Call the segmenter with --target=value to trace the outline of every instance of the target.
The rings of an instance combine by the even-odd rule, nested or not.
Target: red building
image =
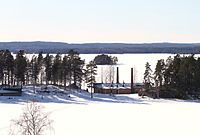
[[[137,83],[133,84],[133,88],[131,88],[131,83],[125,83],[121,84],[121,83],[118,84],[114,83],[116,84],[112,83],[95,83],[94,86],[94,93],[110,94],[112,93],[113,94],[125,94],[138,93],[138,91],[139,91],[143,88],[144,84],[140,83]]]

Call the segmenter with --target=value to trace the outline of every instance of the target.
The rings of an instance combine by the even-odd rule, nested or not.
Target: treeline
[[[155,91],[157,95],[156,94],[157,97],[178,98],[186,99],[191,98],[199,98],[200,92],[200,58],[195,58],[194,55],[184,56],[180,56],[178,53],[174,58],[170,57],[165,61],[163,60],[164,59],[158,60],[154,73],[152,73],[151,67],[149,63],[147,61],[146,65],[146,69],[144,75],[144,79],[145,87],[146,91],[149,91],[154,90]]]
[[[81,87],[81,83],[84,79],[87,83],[89,87],[93,85],[91,84],[95,82],[95,78],[94,76],[96,73],[96,64],[92,61],[88,64],[85,67],[85,61],[80,58],[79,53],[73,50],[70,50],[67,54],[62,57],[59,53],[54,56],[47,53],[45,57],[44,57],[41,51],[38,55],[34,55],[30,58],[27,58],[25,52],[21,49],[16,55],[12,54],[9,50],[1,50],[0,53],[0,85],[6,86],[27,85],[46,84],[50,84],[64,86],[64,87],[69,86],[75,88],[79,88]]]
[[[38,53],[42,50],[45,54],[48,53],[58,53],[58,52],[63,54],[67,52],[71,49],[75,50],[82,54],[103,54],[101,53],[108,54],[114,54],[135,53],[169,53],[173,54],[177,53],[186,54],[192,54],[190,53],[200,54],[200,44],[198,43],[190,44],[180,43],[182,44],[176,43],[153,43],[135,44],[115,43],[93,43],[77,44],[73,44],[54,42],[0,42],[0,49],[5,50],[3,49],[8,49],[13,52],[17,53],[19,49],[24,50],[28,53]]]

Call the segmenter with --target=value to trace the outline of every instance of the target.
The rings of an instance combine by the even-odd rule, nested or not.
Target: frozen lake
[[[166,60],[169,56],[173,56],[172,57],[176,54],[153,53],[151,54],[108,54],[111,56],[116,56],[118,59],[118,64],[112,67],[108,66],[98,66],[98,73],[96,77],[96,81],[99,82],[104,82],[107,80],[109,83],[108,75],[106,75],[112,68],[114,72],[112,72],[114,76],[113,82],[116,82],[116,67],[119,67],[119,80],[122,84],[123,80],[125,83],[129,83],[131,79],[131,68],[134,68],[134,82],[137,83],[137,82],[139,83],[143,82],[143,75],[145,70],[145,66],[146,62],[149,62],[151,66],[151,69],[154,71],[156,64],[158,60],[162,59]],[[86,64],[88,63],[96,57],[94,56],[100,55],[98,54],[80,54],[81,59],[84,59]],[[33,55],[34,54],[32,54],[28,54],[26,55],[30,60]],[[200,55],[198,54],[194,56],[197,57],[199,57]],[[51,54],[54,55],[55,57],[55,54]]]
[[[114,68],[114,74],[116,77],[116,67],[119,67],[119,78],[120,82],[130,82],[131,78],[131,68],[135,69],[134,70],[134,82],[143,82],[143,75],[145,70],[145,66],[146,62],[149,62],[153,71],[154,71],[156,64],[159,59],[163,59],[165,60],[170,56],[174,56],[174,54],[112,54],[109,56],[116,56],[118,59],[118,65],[116,65],[112,68]],[[97,82],[102,82],[102,80],[105,81],[105,74],[107,72],[109,72],[109,66],[98,66],[98,74],[96,78]],[[98,54],[82,54],[80,55],[83,60],[84,58],[86,63],[95,58]],[[101,74],[101,73],[104,73],[103,77]],[[114,79],[114,83],[116,80],[117,79]],[[115,76],[114,78],[116,78]]]

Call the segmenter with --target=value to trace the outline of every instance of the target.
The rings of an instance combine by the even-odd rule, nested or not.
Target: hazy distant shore
[[[200,54],[200,43],[151,43],[135,44],[115,43],[91,43],[75,44],[71,44],[59,42],[0,42],[0,49],[3,50],[8,49],[13,52],[17,52],[20,50],[24,50],[28,53],[37,53],[43,51],[41,52],[48,53],[65,53],[69,51],[71,49],[73,49],[77,51],[82,54],[103,54],[101,53],[109,54],[113,54],[134,53],[169,53],[173,54],[177,53],[188,54],[194,53],[192,54]]]

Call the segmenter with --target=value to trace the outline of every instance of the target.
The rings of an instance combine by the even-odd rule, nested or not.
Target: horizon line
[[[43,43],[41,42],[46,43],[44,42],[49,43],[47,42],[52,43],[58,43],[73,44],[200,44],[200,42],[156,42],[158,41],[152,42],[71,42],[59,41],[55,41],[39,40],[34,40],[26,41],[20,40],[22,41],[18,40],[20,41],[0,41],[0,43],[21,43],[19,42],[24,43],[22,42],[27,43],[39,42]]]

